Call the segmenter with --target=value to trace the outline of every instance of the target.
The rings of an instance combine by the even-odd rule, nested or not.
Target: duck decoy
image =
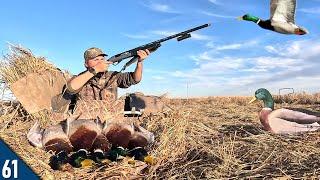
[[[255,97],[248,103],[251,103],[257,100],[262,100],[264,104],[263,109],[259,113],[259,118],[265,130],[278,134],[292,134],[311,131],[315,131],[320,129],[320,112],[311,111],[306,109],[298,108],[293,108],[285,107],[287,108],[274,109],[274,101],[272,96],[268,90],[264,88],[261,88],[255,91]]]

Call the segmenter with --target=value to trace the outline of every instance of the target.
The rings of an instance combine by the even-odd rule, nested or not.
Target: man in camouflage
[[[78,75],[73,77],[68,81],[65,89],[64,96],[76,96],[76,99],[88,102],[93,101],[104,101],[109,109],[113,107],[113,103],[117,100],[117,88],[127,88],[131,86],[140,82],[142,78],[143,60],[147,58],[150,53],[149,50],[140,50],[136,53],[139,57],[134,72],[128,72],[122,73],[114,71],[108,71],[108,68],[111,63],[105,60],[105,56],[107,56],[101,49],[94,47],[88,49],[84,52],[85,66],[87,70],[83,72]],[[72,104],[77,104],[74,100]]]

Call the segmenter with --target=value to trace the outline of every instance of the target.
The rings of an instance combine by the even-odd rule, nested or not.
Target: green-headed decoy
[[[320,126],[318,122],[320,122],[320,113],[304,109],[298,108],[286,108],[274,109],[274,101],[270,93],[267,89],[261,88],[256,90],[254,98],[248,103],[251,103],[257,100],[262,100],[264,103],[264,107],[259,113],[259,118],[265,130],[278,134],[291,134],[304,132],[313,131],[320,129]]]

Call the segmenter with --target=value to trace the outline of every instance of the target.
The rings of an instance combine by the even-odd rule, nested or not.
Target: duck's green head
[[[115,161],[121,158],[122,157],[124,157],[128,155],[128,153],[127,149],[124,148],[120,146],[118,147],[112,147],[112,148],[106,155],[107,158],[112,161]]]
[[[259,20],[259,18],[255,16],[249,14],[245,14],[245,15],[238,17],[238,21],[239,20],[251,21],[257,23]]]
[[[257,100],[262,100],[264,103],[264,107],[267,107],[272,109],[273,111],[274,107],[274,101],[272,97],[272,96],[268,90],[264,88],[261,88],[255,91],[255,94],[254,98],[248,103],[251,103]]]

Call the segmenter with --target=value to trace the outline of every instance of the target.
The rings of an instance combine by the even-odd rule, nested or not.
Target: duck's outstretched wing
[[[274,22],[290,22],[294,24],[295,24],[295,14],[296,4],[296,0],[271,0],[270,7],[270,20]]]
[[[275,118],[279,118],[287,121],[299,123],[297,124],[311,124],[317,122],[317,123],[320,122],[320,113],[315,112],[303,109],[295,108],[289,109],[283,108],[273,111],[270,115]]]
[[[278,2],[280,0],[270,0],[270,21],[272,19],[274,15],[277,8]]]

